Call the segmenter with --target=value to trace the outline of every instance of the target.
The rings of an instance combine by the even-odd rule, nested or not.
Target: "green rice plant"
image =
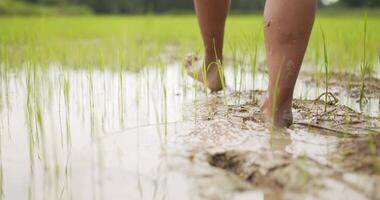
[[[4,98],[4,94],[3,93],[5,86],[4,86],[5,84],[5,79],[6,79],[3,71],[3,67],[0,63],[0,90],[1,88],[0,93],[0,113],[5,109],[4,100],[5,102]]]
[[[209,63],[207,64],[204,62],[202,69],[202,75],[203,91],[205,95],[205,96],[207,111],[208,118],[210,118],[211,114],[211,105],[209,103],[208,86],[207,74],[212,65],[214,65],[214,62]]]
[[[157,130],[157,134],[160,144],[160,148],[162,151],[165,150],[165,142],[163,138],[162,139],[161,128],[159,125],[161,122],[160,117],[160,113],[158,109],[158,105],[154,103],[153,106],[157,127],[156,125]],[[157,102],[156,96],[158,99],[160,95],[158,90],[155,91],[157,91],[156,95],[151,95],[152,100],[153,102]]]
[[[223,94],[223,102],[225,109],[226,114],[228,111],[227,94],[225,81],[224,68],[220,60],[218,60],[216,64],[217,65],[219,77],[221,78],[221,82]]]
[[[205,61],[204,60],[201,72],[202,74],[203,91],[205,95],[205,99],[206,103],[207,111],[208,118],[210,118],[211,114],[211,106],[209,102],[208,86],[208,82],[207,77],[209,71],[212,66],[216,64],[216,61],[213,61],[209,63],[205,63],[207,62]],[[215,52],[216,57],[216,60],[218,60],[216,53]],[[214,38],[213,40],[214,44],[215,44]]]
[[[163,115],[164,131],[164,142],[165,146],[167,144],[168,126],[168,115],[167,94],[167,89],[165,77],[166,71],[166,66],[162,60],[159,61],[160,71],[160,81],[162,89],[162,99],[163,97],[162,104]]]
[[[122,129],[124,126],[124,82],[123,71],[123,67],[122,63],[119,63],[118,65],[118,69],[119,87],[119,122]],[[121,54],[120,56],[120,52],[118,49],[117,53],[117,57],[119,61],[120,60],[122,56]]]
[[[7,132],[10,138],[10,111],[11,107],[9,93],[10,95],[9,84],[9,72],[10,74],[9,67],[9,62],[8,58],[5,54],[4,56],[4,60],[0,61],[0,89],[1,87],[0,96],[0,112],[4,110],[4,106],[6,108],[7,114],[6,124],[8,129]],[[0,56],[6,53],[3,50],[0,45]]]
[[[186,63],[182,65],[181,65],[179,77],[180,77],[180,82],[182,85],[182,91],[184,96],[188,95],[187,94],[187,89],[186,85],[187,86],[186,80],[185,76],[186,78],[186,65],[187,59],[186,50],[185,46],[182,46],[181,49],[182,54],[181,52],[182,63]]]
[[[32,173],[29,177],[30,181],[29,179],[28,186],[28,200],[32,200],[35,199],[35,192],[34,194],[35,188],[34,190],[35,186],[33,182],[34,180],[34,176]]]
[[[327,106],[330,104],[334,104],[335,105],[338,101],[338,100],[329,90],[329,60],[327,48],[326,43],[326,35],[320,23],[319,26],[321,31],[323,48],[323,58],[325,81],[325,90],[323,94],[322,94],[317,98],[318,100],[324,97],[324,101],[325,105],[324,108],[324,112],[328,111],[327,110]]]
[[[195,81],[194,84],[193,89],[194,87],[194,100],[197,100],[198,96],[198,90],[199,90],[197,82]],[[192,71],[192,75],[194,79],[195,80],[200,80],[199,79],[199,74],[198,70],[194,70]],[[195,59],[193,56],[192,61],[192,65],[196,64],[195,63]]]
[[[237,91],[237,87],[238,69],[238,52],[237,48],[236,41],[233,41],[229,43],[230,50],[232,55],[232,63],[234,76],[233,80],[234,84],[234,89],[235,93]]]
[[[254,37],[254,41],[255,40],[253,45],[254,47],[252,52],[251,50],[250,62],[251,68],[250,72],[251,71],[252,86],[252,90],[256,89],[255,88],[255,83],[257,67],[258,48],[258,33],[256,33]],[[254,96],[253,97],[254,99]]]
[[[315,36],[314,43],[313,43],[315,47],[313,48],[314,52],[313,57],[313,63],[315,66],[316,67],[315,70],[314,78],[316,82],[316,86],[319,87],[321,83],[320,84],[322,77],[321,78],[322,72],[322,65],[320,64],[321,58],[321,52],[319,46],[320,48],[320,36],[319,34]]]
[[[98,114],[96,110],[95,79],[92,74],[94,69],[98,67],[104,72],[109,69],[114,70],[118,77],[119,93],[115,95],[119,102],[120,114],[120,124],[125,125],[128,96],[125,73],[129,71],[137,71],[152,63],[160,73],[160,86],[157,91],[150,88],[149,80],[156,74],[149,74],[149,70],[144,70],[146,79],[139,80],[136,93],[137,117],[139,120],[141,100],[137,97],[143,94],[144,80],[146,84],[146,91],[148,111],[149,116],[149,104],[154,98],[163,104],[154,105],[157,123],[164,123],[166,127],[159,126],[161,134],[165,127],[165,135],[168,131],[168,101],[170,93],[165,74],[167,69],[165,63],[161,61],[159,66],[153,57],[165,55],[173,56],[173,62],[177,62],[178,51],[182,55],[192,45],[199,45],[200,41],[194,41],[198,33],[191,29],[195,24],[189,16],[179,16],[178,20],[163,16],[158,16],[151,24],[152,32],[143,31],[147,28],[142,25],[148,18],[136,16],[132,21],[129,17],[96,17],[84,18],[68,17],[45,19],[43,27],[39,17],[29,19],[22,17],[0,19],[0,74],[0,95],[2,111],[8,110],[8,117],[14,97],[11,92],[13,76],[23,77],[22,66],[25,65],[25,84],[26,88],[25,107],[25,116],[27,125],[29,148],[28,152],[32,171],[39,162],[37,156],[44,160],[44,168],[49,172],[46,176],[55,175],[54,184],[58,184],[62,172],[56,161],[48,160],[51,156],[44,153],[49,150],[48,140],[51,136],[46,128],[46,106],[45,92],[42,80],[48,76],[49,63],[57,63],[63,71],[69,68],[81,68],[89,66],[88,71],[88,86],[89,100],[83,108],[82,115],[87,115],[89,110],[91,122],[91,136],[96,136],[99,132],[96,126]],[[378,19],[365,16],[364,25],[364,37],[356,32],[356,24],[362,24],[363,20],[358,17],[349,17],[350,23],[343,23],[347,19],[332,18],[321,16],[324,21],[323,40],[323,48],[318,48],[313,58],[319,67],[324,67],[325,93],[320,96],[326,100],[325,108],[331,102],[329,78],[330,71],[338,70],[350,63],[360,63],[361,77],[361,103],[365,102],[364,79],[371,76],[373,69],[371,54],[377,54],[380,48],[378,43],[379,37]],[[231,30],[226,34],[232,39],[230,51],[234,69],[234,91],[241,91],[245,89],[245,73],[248,73],[245,63],[245,58],[249,57],[251,65],[252,88],[256,88],[254,78],[257,72],[257,62],[260,46],[258,39],[249,46],[252,52],[235,44],[241,44],[243,36],[253,28],[248,26],[251,22],[259,22],[260,17],[252,16],[234,16]],[[70,127],[70,115],[74,108],[70,94],[73,87],[68,74],[61,72],[65,76],[60,80],[59,99],[64,103],[59,105],[59,109],[66,108],[66,126],[63,124],[63,145],[71,144],[71,134],[75,134],[74,127]],[[206,87],[206,73],[211,66],[217,66],[223,90],[224,102],[227,111],[227,92],[225,80],[225,69],[221,60],[217,59],[212,63],[202,67],[204,73],[194,70],[194,78],[198,80],[199,76],[204,76],[203,83]],[[377,150],[373,135],[368,135],[368,147],[375,158]],[[97,154],[95,160],[102,160],[101,146],[95,146]],[[202,84],[194,84],[194,100],[199,99],[198,88]],[[108,99],[104,96],[103,128],[107,113],[106,103]],[[276,106],[277,97],[279,91],[277,78],[273,101]],[[322,39],[313,37],[311,44],[322,46]],[[87,100],[85,87],[82,91],[81,101]],[[0,159],[0,187],[2,184],[1,163]],[[69,177],[69,166],[65,168],[66,177]],[[104,92],[106,88],[106,75],[104,75]],[[163,149],[166,139],[162,138],[161,144]],[[209,101],[210,94],[206,92],[206,100]],[[179,39],[172,31],[183,36]],[[34,188],[29,189],[32,199]],[[356,50],[363,47],[364,52]],[[347,84],[351,85],[349,76]],[[348,121],[349,113],[345,113]],[[349,72],[356,68],[350,67]],[[306,54],[306,60],[311,56]],[[323,58],[325,63],[319,63]],[[59,157],[57,152],[53,157]],[[83,120],[88,120],[88,115]],[[181,24],[178,28],[175,24]],[[309,96],[306,91],[304,95]],[[177,50],[182,47],[182,51]],[[50,182],[47,177],[46,182]],[[31,182],[32,187],[35,182]],[[353,34],[344,34],[348,32]]]
[[[65,76],[63,82],[63,90],[65,102],[66,112],[66,137],[67,149],[70,149],[71,143],[72,145],[71,139],[72,141],[71,136],[70,119],[70,98],[69,100],[70,94],[70,84],[67,76]]]
[[[150,77],[149,73],[150,75],[150,71],[151,70],[147,69],[145,71],[145,81],[146,79],[145,83],[146,89],[145,87],[146,93],[146,98],[145,96],[146,100],[147,112],[147,116],[151,115],[150,114]]]
[[[161,124],[161,118],[160,114],[161,114],[160,110],[158,108],[157,104],[151,104],[153,105],[153,109],[156,122],[157,125],[160,124]],[[161,92],[158,90],[156,90],[154,94],[151,95],[151,98],[153,102],[157,102],[159,98],[159,96]],[[161,134],[158,133],[160,133],[160,129],[157,127],[158,131],[157,131],[159,139],[160,139],[160,143],[161,145],[163,144],[162,141]]]
[[[59,92],[58,99],[58,111],[59,121],[60,135],[61,147],[64,148],[64,134],[62,122],[62,118],[61,103],[62,105],[61,100],[61,92]],[[60,91],[64,90],[62,88],[62,82],[60,78],[59,81],[59,91]],[[62,75],[62,68],[60,68],[61,73]]]
[[[0,112],[3,111],[5,106],[4,106],[3,102],[5,98],[6,92],[4,92],[4,90],[6,87],[6,83],[8,75],[7,71],[7,67],[4,61],[0,62],[0,89],[1,87],[0,96]],[[2,46],[0,44],[0,57],[4,57],[3,54],[4,54]],[[0,41],[1,43],[1,39]]]
[[[35,125],[36,135],[38,135],[38,139],[39,141],[37,143],[39,148],[41,148],[43,158],[44,166],[44,170],[48,170],[47,158],[46,141],[46,137],[44,127],[44,122],[42,110],[39,100],[38,99],[35,103],[35,116],[34,116],[36,124]]]
[[[94,94],[93,71],[92,67],[89,66],[87,72],[88,85],[89,103],[88,101],[89,109],[90,113],[89,111],[90,117],[89,115],[90,121],[90,134],[92,141],[96,141],[95,140],[98,135],[97,136],[97,131],[95,126],[96,122],[95,109]]]
[[[189,49],[202,45],[195,27],[198,26],[191,15],[186,15],[173,17],[163,15],[152,18],[147,16],[122,17],[118,16],[106,17],[102,16],[45,18],[42,24],[39,17],[31,18],[22,17],[14,18],[4,18],[0,19],[1,46],[7,47],[3,52],[1,60],[8,55],[12,68],[21,68],[29,48],[33,48],[37,43],[39,54],[35,54],[37,62],[47,63],[51,61],[61,64],[66,67],[82,68],[89,64],[101,67],[98,62],[104,62],[111,68],[117,68],[117,61],[114,49],[122,49],[128,63],[128,70],[135,70],[143,65],[136,65],[140,53],[145,52],[147,56],[154,48],[170,46],[170,50],[163,49],[161,55],[171,55],[178,58],[182,52],[177,49],[185,47]],[[331,16],[322,14],[318,16],[325,26],[326,35],[329,39],[329,48],[334,49],[334,53],[330,55],[330,66],[336,68],[351,64],[361,61],[361,53],[355,50],[362,46],[356,42],[362,40],[357,33],[357,24],[362,23],[362,19],[356,15]],[[229,42],[234,40],[236,44],[244,44],[244,35],[252,32],[252,24],[260,24],[261,16],[231,16],[228,23],[229,29],[225,32]],[[372,38],[369,38],[368,47],[374,55],[379,49],[379,34],[373,34]],[[379,32],[379,21],[376,16],[369,15],[368,24],[374,27],[370,30],[375,33]],[[312,47],[319,42],[314,31],[310,43]],[[311,59],[313,51],[309,51],[305,58],[306,62]],[[98,59],[99,48],[104,52],[104,57]],[[154,62],[153,58],[148,57],[144,62],[150,64]],[[149,32],[142,24],[150,24]],[[346,60],[349,55],[353,60]],[[21,47],[13,51],[14,47]],[[81,47],[82,43],[87,48]],[[235,49],[240,50],[235,44]],[[179,34],[183,37],[175,37]],[[349,44],[349,48],[344,48]]]
[[[280,67],[276,77],[276,80],[273,92],[272,100],[272,104],[271,109],[272,107],[271,113],[271,117],[272,117],[269,125],[270,137],[270,143],[272,143],[274,138],[274,135],[276,127],[276,118],[278,109],[277,106],[278,103],[277,103],[280,92],[279,84],[282,73],[283,67]],[[285,62],[285,56],[282,61],[280,66],[284,66],[283,65]]]
[[[361,83],[359,99],[360,106],[363,106],[364,103],[366,98],[364,92],[365,94],[365,83],[366,71],[368,71],[369,65],[368,61],[367,60],[367,33],[368,35],[367,30],[368,23],[367,12],[365,12],[364,15],[364,22],[363,41],[363,57],[362,62],[360,65],[360,70],[361,74],[360,79],[361,77]]]
[[[140,122],[139,121],[140,117],[139,113],[140,115],[141,94],[141,90],[138,88],[141,88],[141,79],[137,78],[139,75],[140,74],[136,74],[136,83],[135,87],[138,89],[135,89],[135,102],[136,112],[137,126],[138,126]]]
[[[47,151],[47,135],[46,135],[44,122],[45,120],[43,115],[44,113],[44,109],[43,105],[46,105],[42,102],[44,97],[41,87],[42,86],[40,77],[44,77],[44,71],[39,69],[37,65],[33,64],[32,63],[31,68],[32,72],[31,73],[32,78],[31,85],[32,89],[31,92],[32,94],[30,98],[30,105],[34,107],[31,110],[30,116],[33,120],[34,124],[33,125],[35,139],[34,142],[36,145],[36,152],[38,156],[42,161],[44,173],[47,174],[47,179],[51,180],[49,164],[48,156]]]
[[[34,172],[34,164],[35,144],[35,136],[33,124],[34,124],[33,119],[33,115],[32,94],[32,90],[31,67],[30,63],[26,63],[26,88],[27,92],[26,105],[26,116],[27,120],[28,138],[29,152],[30,170],[32,175]]]
[[[198,91],[199,89],[197,81],[194,81],[194,86],[193,84],[194,92],[194,110],[193,114],[194,118],[194,123],[196,123],[197,119],[197,114],[198,102],[197,104],[198,100]],[[198,70],[193,70],[192,73],[193,73],[192,75],[194,79],[195,80],[199,80],[199,74]],[[193,56],[192,58],[192,65],[193,67],[195,63],[195,59]]]
[[[223,103],[225,108],[225,112],[227,115],[228,111],[227,96],[227,95],[225,79],[224,68],[222,61],[219,58],[217,54],[215,39],[213,39],[213,48],[216,60],[213,62],[209,64],[209,68],[213,63],[217,68],[218,74],[220,79],[223,93]],[[209,114],[211,114],[211,111],[209,111]]]
[[[98,55],[99,55],[99,59],[100,71],[104,72],[103,73],[103,90],[104,94],[106,94],[107,88],[106,89],[107,76],[106,69],[107,71],[107,66],[105,62],[104,53],[102,49],[100,49]],[[103,110],[101,118],[101,123],[102,131],[105,132],[105,124],[107,113],[107,95],[103,95]]]
[[[349,92],[351,88],[353,75],[354,73],[353,72],[349,72],[346,84],[347,91]]]
[[[240,80],[239,85],[238,100],[238,104],[240,104],[241,95],[243,90],[243,83],[247,82],[246,81],[246,62],[245,64],[246,57],[245,59],[246,55],[247,54],[243,54],[240,61]]]
[[[326,37],[322,27],[320,25],[322,37],[323,45],[323,52],[324,60],[325,78],[325,96],[324,94],[325,100],[325,105],[324,110],[326,113],[327,109],[328,96],[329,88],[329,69],[329,65],[328,54],[326,44]]]
[[[4,186],[4,178],[3,161],[2,144],[3,141],[1,140],[3,139],[1,133],[0,136],[0,199],[5,199]]]

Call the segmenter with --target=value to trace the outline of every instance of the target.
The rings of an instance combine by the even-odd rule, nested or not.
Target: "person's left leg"
[[[294,88],[305,53],[313,25],[315,16],[316,4],[316,0],[267,0],[264,13],[264,25],[266,52],[269,76],[268,96],[262,108],[263,115],[265,120],[272,123],[276,126],[282,127],[291,125],[293,120],[291,109]]]
[[[206,81],[208,88],[213,91],[218,91],[223,89],[221,83],[221,79],[225,77],[219,77],[218,66],[211,63],[218,61],[222,61],[223,57],[223,51],[224,33],[226,18],[228,14],[230,5],[230,0],[194,0],[195,9],[203,41],[205,54],[203,62],[204,66],[208,67],[206,74],[203,75],[204,69],[200,69],[199,74],[198,80],[202,82]],[[193,58],[190,56],[188,56],[186,62],[187,73],[192,77],[194,76]],[[202,80],[204,76],[207,80]]]

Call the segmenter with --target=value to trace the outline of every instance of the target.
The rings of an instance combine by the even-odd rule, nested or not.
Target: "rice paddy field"
[[[367,15],[357,12],[352,14],[348,11],[335,14],[319,14],[296,88],[293,109],[295,123],[288,129],[270,130],[257,119],[268,82],[262,28],[262,17],[258,15],[231,15],[227,24],[223,73],[226,77],[226,88],[218,93],[210,93],[201,85],[185,75],[184,59],[189,52],[202,57],[202,44],[195,16],[188,15],[138,16],[19,17],[0,17],[0,199],[237,199],[380,199],[380,16],[373,10]]]

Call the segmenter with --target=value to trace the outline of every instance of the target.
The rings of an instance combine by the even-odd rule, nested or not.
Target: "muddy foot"
[[[270,108],[268,99],[266,99],[262,107],[261,108],[261,117],[263,121],[271,124],[275,126],[276,127],[288,127],[292,125],[293,121],[293,116],[291,108],[282,109],[278,109],[274,117],[273,114],[272,109]]]
[[[201,68],[198,71],[198,73],[195,73],[194,70],[195,69],[194,64],[198,62],[198,58],[194,56],[187,56],[185,65],[187,74],[194,79],[195,79],[202,83],[205,83],[203,78],[204,76],[206,78],[206,82],[207,86],[210,90],[214,92],[219,91],[223,89],[223,87],[220,76],[219,75],[218,67],[216,64],[212,64],[209,68],[205,76],[203,74],[205,70]],[[210,62],[209,62],[205,64],[208,66]]]

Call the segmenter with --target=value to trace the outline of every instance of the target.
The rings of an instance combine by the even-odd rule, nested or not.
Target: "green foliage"
[[[89,66],[96,68],[107,67],[117,69],[120,65],[123,69],[138,70],[145,66],[156,66],[157,60],[160,56],[165,58],[170,57],[170,62],[180,61],[188,52],[201,53],[202,44],[196,19],[193,15],[185,16],[131,16],[127,17],[115,16],[49,17],[6,17],[0,18],[0,60],[6,60],[10,68],[20,68],[32,60],[38,65],[44,67],[56,64],[66,67],[77,68],[85,68]],[[363,58],[363,35],[361,31],[363,26],[362,16],[326,16],[320,15],[318,21],[324,28],[325,35],[328,39],[329,57],[329,67],[331,71],[358,71]],[[236,44],[233,49],[225,47],[225,64],[231,66],[233,51],[239,52],[236,63],[241,57],[249,58],[251,53],[248,49],[252,51],[257,48],[257,61],[262,60],[264,55],[263,34],[260,30],[262,23],[262,16],[240,16],[232,15],[227,22],[226,33],[226,44]],[[368,13],[368,35],[366,49],[366,59],[371,66],[376,66],[380,49],[380,21],[378,17],[371,17],[371,13]],[[323,62],[323,56],[315,57],[315,52],[323,53],[320,47],[322,39],[317,25],[314,29],[305,59],[306,63],[313,65]]]
[[[83,6],[73,5],[65,5],[49,6],[41,4],[34,4],[33,1],[24,2],[20,1],[4,0],[0,0],[0,15],[55,15],[59,14],[66,15],[89,14],[91,14],[92,10],[87,7]]]
[[[180,12],[186,12],[190,11],[193,12],[193,0],[126,0],[21,0],[18,2],[23,2],[30,6],[30,4],[37,5],[78,5],[82,5],[87,6],[92,9],[97,13],[113,13],[117,14],[124,13],[157,13]],[[231,5],[232,11],[247,12],[247,11],[251,12],[254,10],[262,10],[265,4],[265,0],[232,0]]]
[[[88,8],[100,14],[112,13],[115,14],[129,14],[152,13],[186,13],[194,11],[193,0],[2,0],[0,3],[0,14],[14,13],[27,14],[50,14],[56,12],[60,13],[64,12],[75,13],[81,12],[88,13]],[[251,13],[257,11],[262,11],[265,5],[265,0],[231,0],[231,11],[235,13],[243,13],[247,12]],[[380,0],[340,0],[337,7],[346,6],[354,8],[366,6],[371,8],[380,6]],[[321,8],[325,6],[318,0],[318,6]],[[2,3],[3,1],[8,3]],[[77,9],[73,9],[74,6]]]
[[[341,2],[350,7],[360,7],[367,6],[369,7],[380,6],[380,0],[340,0]]]

